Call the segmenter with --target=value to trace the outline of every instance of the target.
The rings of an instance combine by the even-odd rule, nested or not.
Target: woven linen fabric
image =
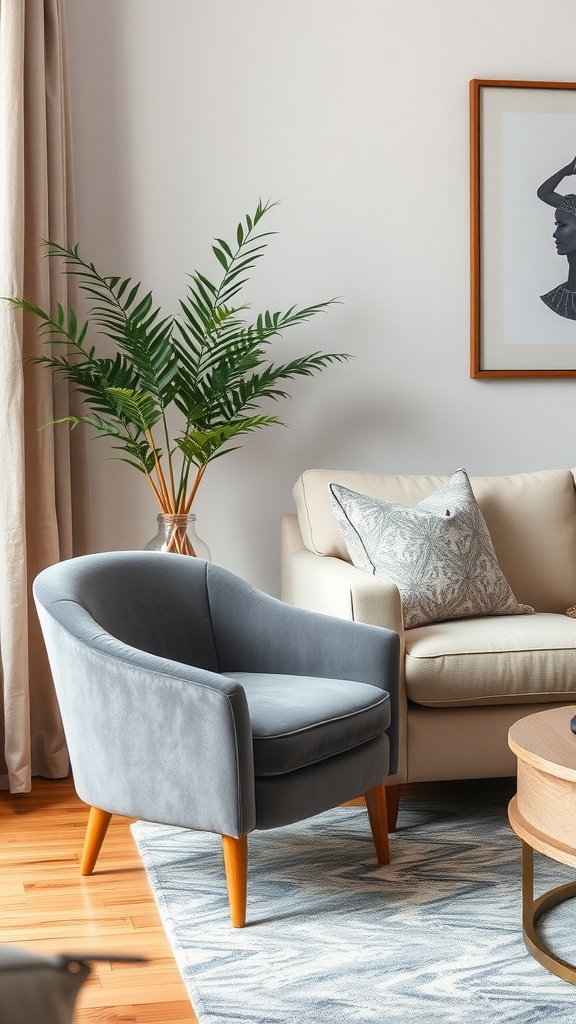
[[[532,613],[534,609],[518,602],[500,568],[487,527],[465,471],[460,469],[441,487],[412,508],[360,494],[340,485],[330,484],[333,509],[354,566],[372,574],[388,578],[397,586],[401,596],[405,627],[410,628],[442,620],[485,615],[506,615]]]

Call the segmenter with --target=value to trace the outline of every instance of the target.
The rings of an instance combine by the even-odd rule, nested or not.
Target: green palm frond
[[[88,263],[79,256],[78,245],[70,249],[46,241],[48,256],[58,256],[63,262],[65,272],[78,277],[80,289],[91,299],[88,321],[102,329],[104,333],[132,363],[146,389],[155,394],[160,405],[166,407],[172,401],[173,391],[171,384],[176,373],[171,342],[173,317],[160,318],[161,308],[154,309],[152,291],[141,297],[141,284],[126,278],[101,276],[92,263]]]
[[[119,416],[138,427],[141,432],[151,431],[161,417],[162,413],[153,395],[143,391],[138,391],[129,388],[107,387],[106,391],[116,406]]]
[[[254,214],[247,214],[237,225],[233,243],[217,236],[211,248],[220,274],[214,281],[196,269],[188,278],[187,295],[179,302],[179,314],[165,316],[150,292],[129,277],[104,276],[80,255],[78,245],[69,248],[53,242],[43,242],[48,257],[58,259],[65,273],[75,276],[87,303],[87,317],[81,323],[75,311],[57,304],[51,313],[21,298],[7,298],[8,303],[39,319],[38,332],[47,346],[47,353],[27,360],[63,375],[80,395],[89,413],[85,416],[71,416],[52,422],[88,425],[97,435],[108,437],[119,458],[146,475],[163,512],[188,511],[208,463],[242,446],[235,442],[258,429],[281,422],[279,418],[259,411],[261,403],[289,398],[285,383],[299,376],[311,376],[350,357],[345,353],[312,353],[284,363],[274,363],[269,357],[269,345],[288,330],[306,323],[338,302],[336,298],[304,307],[291,306],[285,311],[266,311],[250,317],[250,305],[239,297],[275,232],[263,231],[260,222],[276,203],[259,201]],[[112,357],[98,355],[95,340],[88,340],[91,329],[107,337],[117,350]],[[180,416],[180,425],[172,429],[173,412]]]
[[[186,458],[200,468],[217,458],[242,446],[237,445],[232,448],[223,448],[232,440],[242,434],[252,433],[256,430],[268,425],[281,423],[277,417],[260,415],[238,419],[233,422],[224,423],[209,430],[204,431],[199,429],[190,430],[187,434],[176,439],[176,443]]]

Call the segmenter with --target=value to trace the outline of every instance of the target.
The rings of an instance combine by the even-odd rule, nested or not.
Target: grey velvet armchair
[[[262,592],[221,567],[189,556],[136,551],[95,554],[63,561],[44,570],[34,581],[34,594],[53,675],[77,793],[91,807],[80,870],[84,875],[93,871],[112,813],[221,834],[232,924],[240,928],[246,921],[247,835],[254,829],[270,829],[307,818],[364,793],[378,862],[389,863],[385,778],[396,770],[398,742],[398,635],[391,630],[342,620],[292,607]]]

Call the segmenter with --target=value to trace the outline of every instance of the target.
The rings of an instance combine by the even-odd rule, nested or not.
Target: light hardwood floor
[[[81,991],[74,1024],[105,1021],[109,1024],[186,1024],[197,1021],[165,935],[127,819],[113,817],[93,876],[81,877],[78,870],[88,809],[77,799],[71,780],[50,781],[36,778],[30,794],[13,796],[0,792],[0,942],[36,951],[143,955],[150,959],[146,964],[95,963],[92,976]]]
[[[75,793],[71,779],[54,781],[35,778],[30,795],[14,796],[0,792],[0,943],[48,953],[62,951],[83,954],[135,954],[148,957],[147,964],[129,965],[106,962],[94,964],[93,975],[81,992],[74,1023],[103,1022],[115,1024],[191,1024],[197,1021],[166,938],[127,819],[113,817],[93,876],[81,877],[78,870],[88,812]],[[489,780],[477,782],[434,784],[403,787],[402,796],[425,796],[463,788],[471,794],[494,787],[514,792],[515,780]]]

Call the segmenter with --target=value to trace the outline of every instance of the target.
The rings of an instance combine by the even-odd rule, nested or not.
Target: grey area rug
[[[392,1021],[452,1024],[572,1024],[576,1019],[576,988],[552,975],[531,957],[521,939],[520,844],[508,825],[505,799],[452,798],[412,799],[401,802],[398,831],[391,837],[391,865],[377,865],[364,808],[341,808],[289,827],[249,836],[248,926],[238,931],[230,926],[219,836],[138,822],[131,826],[168,936],[200,1024],[371,1024]],[[576,958],[576,906],[568,903],[550,913],[544,932],[554,951],[573,962]],[[536,893],[572,879],[569,869],[536,855]]]

